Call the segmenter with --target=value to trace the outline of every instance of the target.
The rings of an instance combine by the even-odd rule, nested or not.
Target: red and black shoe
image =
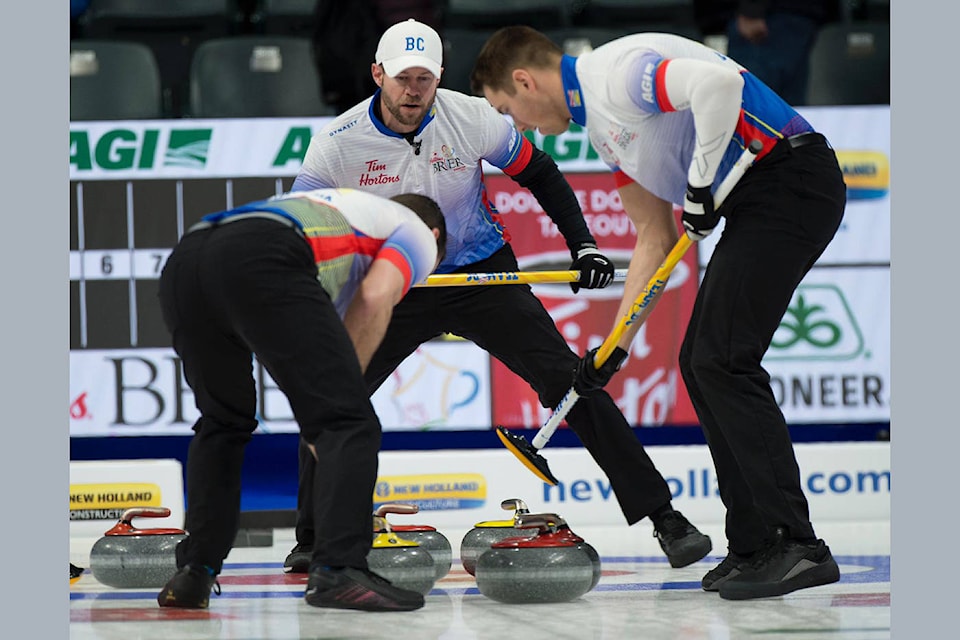
[[[305,599],[308,604],[315,607],[349,609],[368,611],[408,611],[421,608],[424,604],[424,598],[421,593],[396,587],[390,581],[366,569],[320,567],[310,571]]]

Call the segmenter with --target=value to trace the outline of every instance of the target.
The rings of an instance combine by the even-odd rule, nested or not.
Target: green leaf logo
[[[833,285],[801,285],[797,290],[773,338],[765,360],[775,361],[792,360],[850,360],[864,353],[864,342],[861,330],[841,290]]]

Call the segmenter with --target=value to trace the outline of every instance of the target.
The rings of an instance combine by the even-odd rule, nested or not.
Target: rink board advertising
[[[159,272],[179,236],[204,214],[284,192],[291,186],[310,139],[329,119],[263,119],[72,122],[70,134],[70,431],[72,436],[189,434],[198,413],[161,319],[156,297]],[[800,112],[829,138],[840,160],[848,187],[848,207],[836,238],[797,290],[764,361],[774,394],[789,422],[827,424],[890,421],[890,110],[884,107],[807,107]],[[373,398],[385,430],[489,429],[494,425],[538,428],[550,414],[523,381],[473,344],[449,336],[423,345],[389,378]],[[649,427],[697,422],[678,371],[677,356],[700,276],[722,229],[689,251],[673,274],[667,291],[633,344],[628,362],[607,388],[631,424]],[[575,125],[562,136],[527,135],[555,159],[573,187],[600,248],[621,267],[626,267],[636,237],[608,171],[588,142],[585,132]],[[492,167],[484,167],[488,196],[502,215],[522,270],[567,269],[570,258],[561,236],[530,193]],[[572,349],[579,354],[601,343],[612,326],[622,286],[573,294],[566,284],[533,286]],[[255,362],[260,432],[296,432],[289,406],[268,374]]]

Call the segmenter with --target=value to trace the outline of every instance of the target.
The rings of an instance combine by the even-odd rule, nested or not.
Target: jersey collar
[[[576,73],[575,67],[577,58],[569,55],[563,55],[561,62],[561,76],[564,92],[566,102],[574,122],[582,126],[586,126],[586,115],[581,88]]]
[[[381,89],[378,88],[372,98],[368,107],[368,114],[371,121],[374,125],[376,129],[385,135],[398,138],[404,138],[411,134],[404,134],[396,132],[388,128],[377,114],[377,110],[374,106],[379,104],[380,100]],[[422,121],[417,130],[413,132],[413,136],[419,136],[426,126],[435,118],[437,111],[437,103],[436,98],[431,108]]]

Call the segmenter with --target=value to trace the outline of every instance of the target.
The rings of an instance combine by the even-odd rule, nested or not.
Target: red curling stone
[[[131,523],[134,517],[168,517],[172,511],[164,507],[135,507],[125,510],[117,524],[107,531],[92,547],[90,557],[90,569],[96,579],[104,585],[120,588],[162,587],[177,571],[175,551],[177,544],[187,536],[183,529],[167,528],[138,529]]]
[[[566,602],[578,598],[594,588],[599,581],[601,573],[600,559],[595,549],[572,531],[557,514],[525,514],[518,518],[517,528],[536,530],[533,535],[508,538],[495,543],[477,559],[476,578],[479,591],[485,596],[497,601],[509,604]]]

